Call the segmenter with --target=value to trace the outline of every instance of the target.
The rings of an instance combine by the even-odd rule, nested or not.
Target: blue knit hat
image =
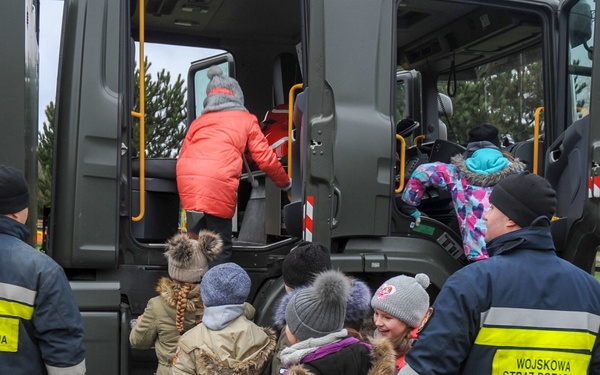
[[[236,305],[243,304],[246,300],[250,292],[251,286],[251,280],[245,270],[235,263],[223,263],[212,268],[206,273],[202,279],[200,286],[201,290],[201,296],[205,306],[206,307],[228,305]]]

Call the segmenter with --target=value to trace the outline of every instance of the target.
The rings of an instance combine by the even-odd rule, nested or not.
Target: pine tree
[[[175,83],[171,84],[171,74],[163,69],[156,74],[156,78],[154,81],[148,71],[152,64],[146,58],[145,62],[146,124],[146,157],[172,157],[176,156],[185,136],[186,127],[184,122],[187,116],[186,88],[183,80],[179,74]],[[38,208],[40,217],[44,206],[49,206],[51,202],[52,164],[54,137],[54,126],[55,104],[51,101],[47,106],[45,110],[47,121],[43,123],[43,131],[39,132],[38,151],[39,174],[38,183]],[[132,145],[135,150],[132,157],[140,156],[137,150],[139,143],[139,120],[131,119],[134,125]],[[134,75],[135,79],[134,96],[135,108],[139,110],[139,69],[136,68]]]
[[[54,124],[55,106],[52,101],[46,106],[45,113],[48,122],[43,122],[43,132],[39,133],[37,150],[38,154],[38,217],[41,217],[43,211],[43,207],[50,205],[51,201],[52,173],[52,164],[54,137]]]
[[[456,94],[452,97],[454,114],[448,126],[451,126],[457,138],[451,140],[466,145],[468,131],[473,126],[485,123],[492,124],[498,128],[501,136],[508,136],[516,142],[527,140],[533,136],[534,116],[537,108],[543,105],[543,90],[542,67],[541,61],[526,55],[517,55],[519,60],[517,66],[509,65],[510,69],[496,72],[486,72],[478,79],[457,82]],[[446,82],[439,85],[439,91],[446,93]],[[482,70],[489,69],[484,66]]]
[[[185,121],[187,116],[186,88],[180,74],[172,85],[171,82],[171,74],[163,69],[157,73],[155,81],[148,72],[152,64],[146,58],[144,62],[145,68],[145,93],[146,97],[145,112],[145,139],[146,157],[176,157],[186,133]],[[135,118],[133,131],[132,146],[136,151],[135,156],[139,156],[139,120]],[[139,109],[139,69],[135,70],[135,99],[134,108]]]

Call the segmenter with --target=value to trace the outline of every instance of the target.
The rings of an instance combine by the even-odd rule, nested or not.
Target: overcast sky
[[[42,124],[47,121],[44,111],[51,100],[55,103],[58,62],[58,55],[62,22],[62,9],[64,4],[62,0],[40,0],[40,30],[39,63],[39,127],[42,128]],[[152,64],[149,72],[153,77],[163,68],[171,73],[173,83],[179,73],[185,81],[190,62],[212,55],[212,51],[203,49],[161,46],[146,44],[145,53]]]

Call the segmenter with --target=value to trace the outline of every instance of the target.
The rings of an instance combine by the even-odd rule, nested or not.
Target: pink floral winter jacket
[[[450,164],[437,162],[422,164],[412,174],[402,195],[402,200],[409,205],[418,206],[422,196],[428,187],[433,186],[450,191],[462,236],[465,255],[471,261],[487,259],[488,255],[484,238],[487,230],[487,224],[483,216],[490,206],[489,199],[493,186],[506,176],[523,171],[525,166],[522,162],[517,160],[510,162],[497,150],[487,148],[476,151],[470,158],[466,159],[460,154],[453,157]]]

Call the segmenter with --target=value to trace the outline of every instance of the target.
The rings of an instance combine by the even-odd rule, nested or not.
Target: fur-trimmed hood
[[[392,345],[389,340],[382,337],[380,338],[370,338],[369,341],[372,347],[371,355],[372,359],[372,366],[367,375],[396,375],[396,355]],[[287,371],[287,375],[315,375],[301,364],[290,367]]]
[[[501,180],[506,177],[513,174],[522,172],[525,168],[525,164],[518,159],[516,159],[509,164],[499,172],[487,174],[481,174],[471,171],[467,166],[465,157],[461,154],[457,154],[451,158],[451,162],[456,168],[465,178],[470,185],[480,186],[484,187],[496,185]]]
[[[277,343],[277,339],[276,332],[270,328],[261,327],[268,337],[268,343],[263,350],[257,352],[246,360],[238,361],[231,359],[224,361],[220,359],[213,353],[200,350],[197,356],[197,359],[201,366],[206,369],[208,374],[231,375],[259,375],[268,362],[271,358]]]
[[[177,300],[174,289],[176,282],[166,277],[162,277],[158,282],[156,289],[160,296],[167,305],[171,307],[176,308]],[[199,284],[195,284],[192,288],[188,294],[188,298],[186,306],[186,311],[195,311],[203,307],[203,304],[200,293],[200,288]]]

